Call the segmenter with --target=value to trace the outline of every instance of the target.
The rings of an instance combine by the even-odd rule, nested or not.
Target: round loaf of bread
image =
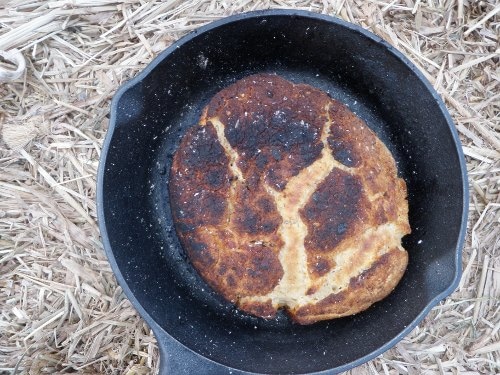
[[[406,186],[404,181],[398,177],[395,161],[387,148],[367,125],[345,106],[322,91],[305,84],[294,84],[276,75],[256,74],[240,80],[216,94],[205,108],[198,124],[189,128],[174,156],[170,173],[169,188],[171,207],[177,233],[183,247],[197,271],[211,287],[243,311],[264,318],[272,318],[280,308],[284,308],[295,322],[305,324],[355,314],[388,295],[396,286],[406,269],[408,258],[400,239],[410,232]]]

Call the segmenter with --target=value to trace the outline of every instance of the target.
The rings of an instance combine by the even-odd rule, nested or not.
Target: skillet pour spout
[[[103,244],[116,277],[130,301],[154,331],[161,350],[161,374],[232,374],[255,373],[278,374],[332,374],[348,370],[381,354],[402,339],[426,316],[430,309],[456,289],[461,273],[461,253],[465,234],[468,205],[467,178],[464,157],[455,127],[441,99],[419,71],[400,53],[380,38],[359,27],[329,16],[294,10],[266,10],[235,15],[204,26],[182,38],[164,51],[136,77],[122,86],[112,101],[109,128],[102,151],[98,175],[98,215]],[[169,173],[172,157],[186,129],[197,123],[203,108],[215,93],[247,75],[261,72],[277,74],[293,82],[311,84],[345,104],[366,122],[391,151],[408,189],[409,217],[412,233],[404,238],[403,245],[409,253],[409,265],[401,282],[387,298],[354,316],[303,326],[292,323],[284,313],[270,321],[242,313],[208,287],[187,260],[173,227],[168,190]]]

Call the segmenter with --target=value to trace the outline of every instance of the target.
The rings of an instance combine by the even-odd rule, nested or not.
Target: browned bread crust
[[[198,124],[188,130],[174,156],[170,177],[170,194],[172,211],[178,236],[193,265],[210,286],[247,313],[266,318],[273,317],[279,308],[285,308],[296,322],[303,324],[354,314],[363,310],[390,293],[402,277],[407,265],[407,252],[401,247],[401,237],[410,232],[405,182],[398,177],[395,162],[389,151],[365,123],[342,104],[328,97],[326,93],[305,84],[294,84],[276,75],[258,74],[244,78],[216,94],[205,109]]]

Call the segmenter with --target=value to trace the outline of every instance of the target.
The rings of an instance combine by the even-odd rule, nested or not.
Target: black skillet
[[[103,148],[98,177],[98,214],[103,243],[116,277],[130,300],[155,333],[161,352],[161,374],[236,374],[242,371],[262,373],[334,373],[347,370],[377,356],[395,344],[413,329],[437,303],[455,289],[461,275],[461,251],[466,228],[468,197],[466,169],[460,143],[453,123],[440,98],[418,70],[400,53],[378,37],[356,26],[328,16],[293,10],[272,10],[235,15],[200,28],[172,45],[135,78],[120,88],[112,103],[109,129]],[[168,176],[172,156],[186,128],[196,123],[203,107],[216,92],[242,77],[257,72],[277,73],[294,82],[304,82],[324,90],[347,105],[371,127],[387,145],[397,160],[400,174],[408,183],[411,232],[403,241],[410,256],[408,269],[402,281],[390,296],[367,310],[355,316],[304,326],[293,324],[284,313],[270,322],[241,313],[213,292],[198,276],[186,258],[173,229],[168,197]]]

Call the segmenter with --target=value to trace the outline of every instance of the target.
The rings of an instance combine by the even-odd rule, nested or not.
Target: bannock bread
[[[245,312],[264,318],[272,318],[280,308],[284,308],[296,323],[307,324],[358,313],[386,296],[394,289],[406,269],[408,257],[401,244],[401,238],[410,232],[406,185],[398,176],[395,162],[390,152],[369,127],[346,107],[320,90],[305,84],[294,84],[276,75],[256,74],[240,80],[216,94],[203,111],[199,123],[189,128],[173,158],[169,183],[171,207],[178,236],[194,267],[210,286]]]

